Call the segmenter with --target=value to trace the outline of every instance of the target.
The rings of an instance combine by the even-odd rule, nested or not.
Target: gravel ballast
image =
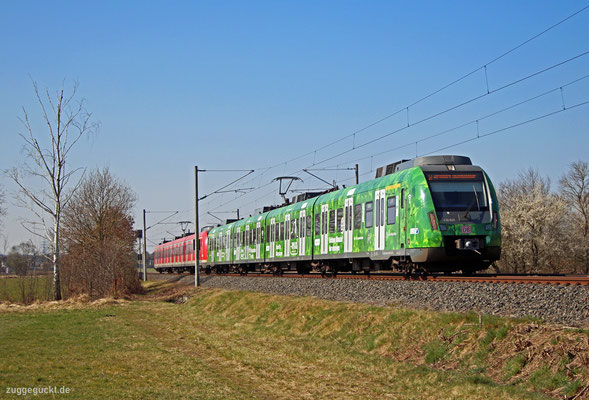
[[[507,284],[456,282],[392,281],[337,279],[325,279],[271,278],[223,276],[202,276],[201,281],[203,287],[209,287],[248,291],[264,292],[284,295],[309,296],[330,300],[358,302],[383,305],[397,305],[431,310],[464,312],[473,311],[484,314],[520,317],[530,316],[542,319],[548,322],[572,326],[589,327],[589,286],[565,286],[526,284]],[[195,278],[185,277],[186,281]]]

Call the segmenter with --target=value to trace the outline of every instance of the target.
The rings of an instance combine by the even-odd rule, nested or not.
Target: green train
[[[449,155],[421,157],[397,162],[378,169],[375,179],[349,187],[320,194],[303,194],[290,203],[244,219],[210,229],[206,240],[207,256],[202,263],[206,270],[220,273],[257,271],[278,273],[291,269],[305,274],[313,270],[326,273],[392,270],[408,273],[453,272],[471,273],[486,268],[501,255],[501,233],[498,200],[490,179],[481,167],[473,165],[469,157]]]

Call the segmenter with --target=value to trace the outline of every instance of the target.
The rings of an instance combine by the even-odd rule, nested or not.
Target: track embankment
[[[567,285],[524,284],[501,284],[458,281],[383,280],[371,279],[295,279],[287,277],[276,277],[269,279],[245,276],[213,276],[201,275],[202,286],[300,296],[311,296],[324,299],[384,305],[397,305],[441,311],[460,312],[474,311],[478,313],[515,317],[533,317],[552,323],[577,327],[589,328],[589,286]],[[175,279],[182,285],[194,285],[194,275],[177,276],[150,275],[150,279]]]

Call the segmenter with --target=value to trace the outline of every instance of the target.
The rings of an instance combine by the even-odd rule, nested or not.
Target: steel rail
[[[467,282],[490,283],[519,284],[532,284],[561,285],[565,286],[572,285],[589,285],[589,275],[528,275],[524,276],[512,275],[479,276],[443,275],[414,276],[396,275],[374,274],[337,274],[335,277],[329,274],[323,275],[318,273],[312,274],[306,274],[288,273],[277,275],[270,273],[263,273],[255,272],[253,273],[243,274],[233,273],[219,274],[215,273],[205,274],[205,276],[257,277],[266,278],[278,277],[287,278],[328,279],[382,280],[419,281],[444,282]],[[187,273],[169,273],[166,275],[192,275]]]

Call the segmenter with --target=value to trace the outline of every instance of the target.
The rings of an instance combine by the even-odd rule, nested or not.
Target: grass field
[[[165,283],[151,283],[151,291],[140,299],[119,304],[82,304],[67,302],[60,305],[0,309],[0,398],[16,398],[5,393],[7,387],[67,386],[72,392],[57,398],[146,399],[527,399],[549,398],[537,390],[571,394],[582,389],[582,369],[575,376],[562,378],[549,364],[534,369],[545,372],[530,380],[526,371],[534,360],[508,360],[496,366],[495,349],[508,344],[520,323],[499,319],[480,322],[477,315],[446,314],[242,292],[205,289],[183,295],[157,296],[153,290],[167,287]],[[569,332],[558,340],[587,340],[587,332]],[[562,365],[578,368],[573,359]],[[532,326],[523,321],[520,326]]]
[[[42,301],[46,301],[52,298],[52,275],[42,275],[40,276],[8,277],[0,277],[0,302],[5,301],[19,303],[30,303],[37,300]]]

